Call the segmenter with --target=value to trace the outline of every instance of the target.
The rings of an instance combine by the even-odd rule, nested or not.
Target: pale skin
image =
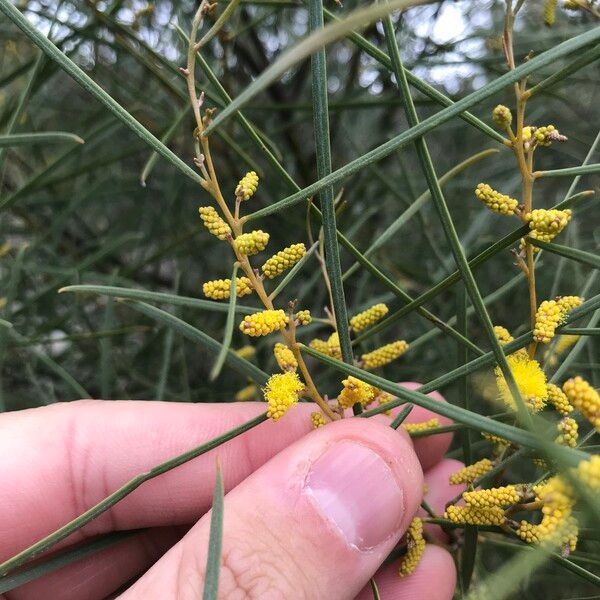
[[[451,600],[456,579],[452,558],[442,547],[430,543],[415,573],[401,580],[397,574],[398,564],[381,565],[403,534],[422,501],[423,482],[428,485],[427,502],[438,512],[460,489],[448,484],[448,475],[462,466],[459,462],[442,458],[451,440],[450,433],[424,438],[413,445],[407,435],[389,428],[389,418],[383,416],[368,420],[348,418],[312,432],[309,415],[313,406],[297,405],[279,423],[268,422],[186,464],[147,483],[58,547],[62,549],[87,537],[115,530],[146,529],[138,534],[85,559],[5,594],[1,600],[57,599],[92,600],[117,596],[127,600],[176,598],[182,600],[201,598],[217,457],[223,474],[226,494],[220,597],[228,599],[248,598],[371,599],[369,579],[374,576],[383,600]],[[77,516],[138,473],[226,431],[264,411],[264,403],[190,404],[152,402],[79,401],[0,415],[0,460],[3,482],[0,491],[1,562]],[[351,541],[345,528],[338,528],[309,492],[318,485],[315,473],[330,473],[330,455],[356,447],[357,465],[363,453],[377,461],[364,476],[375,477],[381,466],[383,475],[370,490],[400,489],[402,501],[395,520],[382,515],[368,515],[358,529],[368,544]],[[417,423],[436,415],[416,406],[408,420]],[[343,489],[342,504],[356,505],[351,486]],[[435,537],[444,540],[440,530],[429,529]],[[376,494],[367,511],[379,505]]]

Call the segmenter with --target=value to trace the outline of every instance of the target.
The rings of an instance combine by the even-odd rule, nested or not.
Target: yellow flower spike
[[[271,235],[261,230],[255,230],[251,232],[239,235],[234,241],[236,249],[242,254],[249,256],[257,254],[265,249],[269,241],[270,236]]]
[[[440,427],[440,423],[437,418],[433,418],[426,421],[419,422],[413,423],[402,423],[401,426],[409,434],[427,431],[433,429]]]
[[[548,393],[546,383],[546,377],[538,362],[528,357],[526,353],[515,353],[507,357],[507,361],[521,395],[528,408],[533,412],[538,412],[544,407],[546,402]],[[511,392],[502,372],[498,366],[495,369],[497,387],[501,398],[507,407],[514,410],[516,405]]]
[[[250,171],[240,180],[234,194],[239,198],[245,201],[252,197],[256,191],[258,186],[259,178],[255,171]]]
[[[600,394],[586,381],[582,377],[577,376],[566,381],[563,385],[563,391],[574,408],[578,410],[594,427],[598,431],[600,431]]]
[[[388,307],[383,303],[379,303],[356,315],[350,319],[350,327],[357,333],[371,326],[385,316],[389,311]]]
[[[475,480],[489,472],[493,468],[493,464],[487,457],[477,462],[462,468],[458,471],[449,476],[449,484],[456,485],[465,483],[469,484],[475,481]]]
[[[239,390],[235,395],[234,399],[237,401],[251,401],[256,399],[259,390],[256,385],[251,384]]]
[[[512,342],[514,339],[508,330],[502,326],[494,326],[493,330],[495,335],[499,342],[503,345]]]
[[[287,373],[272,375],[268,380],[266,386],[263,390],[264,397],[268,404],[267,412],[267,416],[275,421],[282,417],[287,411],[292,406],[298,402],[299,394],[304,388],[304,384],[300,380],[298,376],[295,372],[285,372]]]
[[[522,485],[508,485],[501,487],[464,492],[462,496],[467,506],[480,508],[501,507],[507,507],[521,502],[527,495],[526,486]]]
[[[295,316],[296,321],[298,321],[298,324],[302,326],[310,324],[312,322],[312,318],[311,314],[309,310],[300,310]]]
[[[467,524],[474,525],[483,525],[500,526],[504,524],[505,520],[504,510],[498,507],[482,508],[467,506],[461,506],[451,505],[447,507],[443,517],[455,523],[463,525]]]
[[[561,416],[566,416],[573,411],[573,408],[564,392],[559,387],[551,383],[547,383],[548,401]]]
[[[339,340],[339,336],[337,332],[334,332],[328,339],[326,343],[327,345],[327,349],[326,351],[328,355],[334,358],[341,358],[341,349]]]
[[[211,234],[215,235],[218,239],[223,240],[227,239],[227,237],[231,235],[231,228],[218,214],[215,208],[211,206],[207,206],[205,207],[199,207],[199,213],[204,225]]]
[[[479,183],[475,191],[475,196],[491,210],[502,215],[512,215],[518,206],[518,202],[517,200],[495,190],[485,183]]]
[[[298,368],[298,363],[291,349],[282,343],[276,343],[274,347],[274,355],[277,362],[280,368],[284,371],[294,371]]]
[[[544,11],[544,24],[549,27],[554,26],[556,16],[557,0],[545,0]]]
[[[577,469],[577,474],[584,483],[593,490],[600,490],[600,455],[593,455],[590,459],[579,462]]]
[[[239,328],[241,332],[253,337],[263,336],[282,329],[287,325],[289,318],[283,310],[267,310],[259,312],[246,316],[240,324]]]
[[[261,267],[265,276],[271,279],[279,275],[296,264],[306,253],[306,249],[304,243],[297,243],[285,248],[274,255],[265,262]]]
[[[583,302],[583,298],[576,296],[560,296],[556,298],[557,303],[565,313],[565,314],[580,306]]]
[[[399,573],[400,577],[405,577],[413,573],[418,565],[424,552],[426,543],[423,534],[423,522],[419,517],[415,517],[411,522],[406,533],[407,553],[402,557],[399,568]]]
[[[554,209],[536,209],[524,216],[529,225],[530,230],[529,237],[548,243],[552,241],[568,224],[572,217],[572,211],[569,209],[562,210]]]
[[[247,360],[251,358],[256,354],[256,350],[253,346],[249,345],[246,345],[241,348],[237,350],[236,349],[236,354],[242,358],[246,359]]]
[[[317,338],[314,339],[309,342],[309,347],[310,347],[324,354],[328,354],[328,350],[329,350],[328,346],[327,341],[321,340]]]
[[[321,427],[325,425],[326,424],[326,420],[323,414],[319,412],[312,412],[310,416],[311,416],[311,421],[313,429],[316,429]]]
[[[351,408],[355,403],[360,403],[364,408],[373,402],[378,392],[376,388],[350,375],[348,378],[342,381],[343,388],[338,397],[338,403],[343,409]]]
[[[374,369],[385,365],[400,357],[407,351],[409,346],[407,342],[403,340],[401,340],[385,345],[369,353],[363,354],[361,357],[364,369]]]
[[[569,417],[565,417],[559,422],[557,427],[559,434],[555,441],[561,445],[573,448],[577,445],[578,435],[578,425],[574,418]]]
[[[203,284],[203,292],[206,297],[215,300],[222,300],[230,298],[230,291],[231,279],[222,279],[209,281]],[[236,278],[236,297],[242,297],[252,293],[251,281],[246,277]]]
[[[492,443],[494,447],[496,454],[500,454],[504,449],[508,448],[512,443],[504,438],[486,432],[482,432],[481,434],[483,438]]]
[[[546,300],[541,303],[536,313],[533,335],[534,340],[541,343],[549,343],[554,336],[556,329],[564,319],[564,312],[555,300]]]
[[[498,128],[503,129],[507,129],[511,125],[512,121],[512,114],[509,108],[503,105],[497,105],[493,110],[492,114],[492,118],[494,123]]]

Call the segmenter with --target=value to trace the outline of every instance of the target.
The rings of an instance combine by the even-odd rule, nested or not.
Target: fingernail
[[[404,502],[403,493],[391,469],[380,455],[369,448],[356,442],[345,441],[334,444],[314,462],[305,482],[305,491],[321,515],[337,529],[348,544],[363,550],[375,547],[395,533],[400,525],[404,511]]]

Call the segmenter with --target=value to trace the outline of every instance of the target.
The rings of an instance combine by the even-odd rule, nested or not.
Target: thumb
[[[353,598],[375,572],[405,531],[421,500],[423,485],[421,468],[408,437],[370,419],[347,419],[316,430],[281,452],[231,491],[225,498],[222,555],[219,588],[219,598]],[[143,577],[123,595],[125,599],[175,597],[182,600],[202,598],[210,523],[209,512]]]

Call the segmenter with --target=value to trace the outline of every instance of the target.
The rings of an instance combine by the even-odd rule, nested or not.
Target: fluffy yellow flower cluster
[[[289,318],[283,310],[266,310],[246,316],[240,324],[239,329],[247,335],[254,337],[267,335],[275,331],[281,330],[287,325]]]
[[[544,407],[547,399],[547,394],[546,377],[538,362],[529,358],[526,352],[517,352],[507,357],[507,361],[521,395],[528,408],[533,412],[537,412]],[[500,396],[507,407],[514,410],[517,407],[509,387],[500,368],[496,366],[495,371],[496,381]]]
[[[365,407],[369,405],[374,400],[378,393],[378,389],[352,376],[350,376],[342,381],[343,388],[338,397],[338,403],[343,409],[351,408],[354,404],[359,403]]]
[[[274,347],[274,355],[279,367],[284,371],[294,371],[298,368],[298,363],[291,349],[282,343],[276,343]]]
[[[586,381],[582,377],[577,376],[566,381],[563,385],[563,390],[568,400],[593,426],[598,431],[600,431],[600,394]]]
[[[236,197],[242,200],[247,200],[254,195],[256,191],[258,186],[259,178],[255,171],[250,171],[240,180],[236,188],[235,193]]]
[[[413,573],[418,565],[424,552],[426,543],[423,534],[423,525],[422,520],[418,517],[414,517],[406,533],[407,552],[403,557],[400,563],[399,570],[400,577],[404,577]]]
[[[564,392],[559,387],[551,383],[547,383],[548,401],[560,415],[565,416],[572,412],[573,408]]]
[[[242,234],[237,237],[234,242],[235,246],[239,253],[249,256],[257,254],[265,249],[270,239],[270,234],[266,233],[261,230],[255,230],[251,232]]]
[[[549,343],[555,335],[555,331],[558,326],[563,323],[568,313],[582,303],[582,298],[575,296],[565,296],[563,297],[558,297],[554,300],[546,300],[541,303],[536,313],[535,324],[533,335],[535,341],[542,343]]]
[[[462,468],[458,471],[449,476],[449,484],[456,485],[465,483],[469,484],[472,483],[477,479],[489,472],[493,468],[493,464],[487,457],[477,462]]]
[[[512,114],[509,108],[503,105],[497,105],[492,112],[492,118],[494,123],[498,128],[502,129],[506,129],[511,125],[512,121]]]
[[[357,333],[373,325],[387,314],[389,310],[387,306],[383,303],[379,303],[356,315],[350,319],[350,327]]]
[[[570,447],[574,447],[577,445],[578,435],[578,423],[571,417],[565,417],[558,423],[557,427],[559,434],[555,440],[558,444]]]
[[[310,342],[309,346],[322,353],[335,358],[341,358],[341,350],[339,340],[339,336],[337,332],[334,332],[326,341],[318,339],[314,339]]]
[[[449,505],[444,513],[444,517],[454,523],[464,525],[485,525],[500,526],[504,524],[505,520],[504,510],[498,507],[482,508],[471,506],[463,506]]]
[[[502,215],[512,215],[518,206],[518,202],[517,200],[495,190],[487,184],[483,183],[479,183],[476,188],[475,193],[476,197],[491,210]]]
[[[223,240],[227,239],[227,237],[231,235],[231,228],[218,214],[215,208],[211,206],[206,206],[204,207],[199,207],[199,213],[204,225],[211,234],[215,235],[218,239]]]
[[[275,421],[282,417],[287,411],[292,406],[298,402],[299,394],[305,387],[295,372],[287,372],[285,373],[272,375],[267,382],[266,386],[263,390],[264,397],[268,404],[267,412],[267,416]]]
[[[525,215],[525,220],[528,222],[530,230],[529,237],[538,240],[549,243],[565,228],[572,218],[572,211],[569,209],[562,210],[554,209],[536,209]],[[534,252],[540,251],[538,248],[534,248]]]
[[[409,346],[407,342],[403,340],[400,340],[395,342],[385,345],[371,352],[362,355],[361,358],[364,369],[374,369],[385,365],[400,357],[407,351]]]
[[[304,243],[297,243],[299,244],[294,244],[280,251],[267,260],[261,267],[265,276],[271,279],[279,275],[296,264],[306,253],[306,249]]]
[[[402,423],[401,427],[410,434],[422,432],[426,431],[440,427],[440,421],[436,418],[432,418],[432,419],[425,421],[413,423]]]
[[[528,494],[526,486],[522,485],[509,485],[501,487],[464,492],[462,496],[467,506],[479,508],[481,509],[495,507],[507,507],[521,502]]]
[[[215,300],[221,300],[228,299],[230,296],[231,279],[221,279],[209,281],[203,284],[203,292],[206,297]],[[250,280],[246,277],[238,277],[236,280],[236,297],[242,297],[252,293],[253,289]]]

